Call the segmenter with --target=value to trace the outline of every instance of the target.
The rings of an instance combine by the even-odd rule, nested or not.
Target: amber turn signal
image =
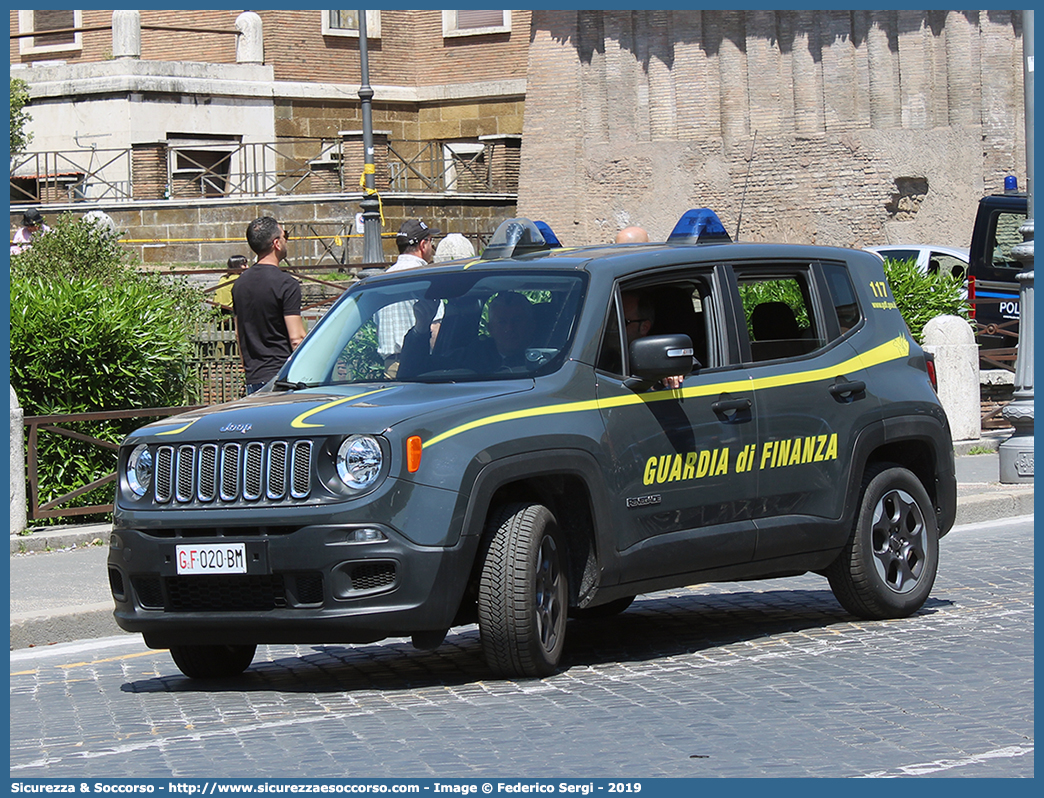
[[[406,440],[407,460],[407,468],[409,473],[415,473],[419,468],[421,460],[422,450],[422,442],[420,436],[411,436]]]

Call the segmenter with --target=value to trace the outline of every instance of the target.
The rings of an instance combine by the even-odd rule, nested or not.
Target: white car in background
[[[969,249],[960,247],[897,244],[867,247],[863,249],[879,254],[882,258],[900,261],[915,260],[918,268],[922,273],[939,272],[949,273],[963,281],[967,276],[969,261]]]

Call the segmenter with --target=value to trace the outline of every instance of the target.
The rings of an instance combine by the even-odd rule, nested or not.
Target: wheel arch
[[[946,534],[953,525],[956,513],[956,480],[954,474],[952,442],[946,429],[932,418],[916,417],[888,419],[863,431],[857,440],[853,455],[853,466],[849,475],[844,517],[846,529],[853,523],[861,499],[863,477],[869,469],[882,464],[893,464],[905,468],[913,473],[924,487],[935,509],[940,537]]]
[[[570,604],[574,604],[598,587],[608,565],[607,555],[616,550],[610,544],[612,523],[609,513],[609,498],[604,492],[597,462],[589,453],[579,450],[547,450],[502,458],[483,467],[476,478],[464,521],[464,534],[480,539],[470,581],[476,580],[481,543],[489,516],[505,504],[530,502],[545,505],[554,515],[567,548],[569,566]],[[464,599],[472,593],[470,584]]]

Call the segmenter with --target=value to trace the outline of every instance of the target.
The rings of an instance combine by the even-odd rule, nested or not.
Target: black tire
[[[256,650],[256,645],[185,645],[170,647],[170,653],[176,665],[183,674],[191,678],[201,679],[234,677],[242,673],[251,663]]]
[[[578,608],[569,608],[569,617],[580,620],[601,619],[613,617],[623,612],[630,607],[636,597],[634,596],[627,596],[596,606],[582,609]]]
[[[568,582],[566,554],[554,516],[546,507],[536,504],[516,504],[504,508],[490,520],[479,582],[478,609],[480,635],[485,659],[493,672],[506,677],[538,678],[556,672],[564,645],[568,608]]]
[[[895,465],[885,464],[870,470],[864,478],[861,502],[850,539],[836,561],[828,568],[826,574],[835,597],[844,608],[853,614],[866,619],[883,619],[907,617],[921,608],[931,592],[938,568],[938,526],[933,506],[921,482],[907,469]]]

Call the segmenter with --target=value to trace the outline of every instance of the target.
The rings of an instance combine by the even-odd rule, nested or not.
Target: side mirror
[[[643,381],[651,383],[659,381],[666,377],[687,375],[700,366],[699,362],[695,360],[693,345],[689,336],[684,334],[650,336],[633,341],[629,346],[630,368],[632,374]]]

